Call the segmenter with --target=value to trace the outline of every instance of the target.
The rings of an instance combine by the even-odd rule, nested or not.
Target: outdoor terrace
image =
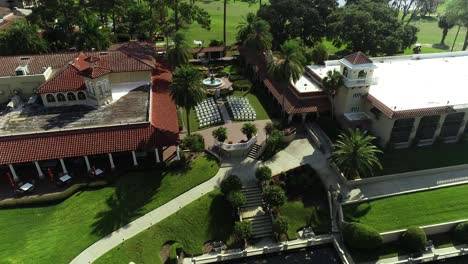
[[[13,110],[0,116],[0,136],[6,136],[30,133],[35,133],[48,132],[60,130],[68,130],[126,124],[148,122],[149,96],[149,87],[145,85],[137,87],[112,87],[114,102],[106,106],[95,108],[86,105],[76,106],[65,106],[61,107],[47,108],[37,104],[25,105],[21,110]]]

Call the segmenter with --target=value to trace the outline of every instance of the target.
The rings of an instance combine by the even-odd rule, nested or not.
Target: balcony
[[[343,77],[343,81],[345,86],[348,87],[353,87],[368,86],[377,84],[378,80],[377,78],[351,78]]]

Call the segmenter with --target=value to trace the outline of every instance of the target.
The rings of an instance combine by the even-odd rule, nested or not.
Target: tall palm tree
[[[336,70],[332,70],[334,71],[328,71],[326,76],[322,79],[322,85],[326,93],[328,94],[331,105],[332,118],[334,118],[334,98],[339,89],[343,84],[343,78],[342,74],[338,71]]]
[[[261,19],[255,18],[248,31],[244,32],[242,44],[254,50],[259,52],[263,52],[267,50],[270,50],[272,46],[272,42],[273,38],[270,32],[270,24],[266,21]]]
[[[248,35],[252,33],[253,29],[253,25],[257,19],[257,17],[255,13],[254,13],[249,12],[243,19],[244,21],[240,23],[237,27],[238,32],[236,38],[239,43],[244,43],[247,38]]]
[[[201,76],[199,72],[190,65],[183,65],[175,69],[173,73],[173,81],[170,87],[171,91],[171,95],[176,105],[185,109],[186,113],[187,131],[188,135],[190,135],[190,127],[189,118],[191,109],[203,100],[206,96],[201,80]]]
[[[184,34],[180,32],[176,32],[176,33],[173,38],[174,46],[168,50],[168,54],[167,52],[169,62],[171,65],[172,69],[188,63],[190,58],[192,54],[191,49],[186,39]]]
[[[281,84],[283,90],[282,93],[282,105],[284,109],[285,89],[289,86],[289,82],[297,82],[301,77],[304,71],[303,65],[306,63],[306,59],[304,55],[303,49],[297,41],[293,40],[289,40],[280,46],[281,51],[277,51],[273,53],[272,59],[268,66],[268,71],[270,75],[275,80]]]
[[[368,177],[372,175],[373,171],[377,168],[381,170],[382,166],[376,154],[383,153],[372,142],[376,138],[365,133],[361,133],[360,129],[351,130],[351,129],[345,134],[340,134],[337,141],[334,145],[334,149],[330,158],[334,161],[347,178],[354,179]]]

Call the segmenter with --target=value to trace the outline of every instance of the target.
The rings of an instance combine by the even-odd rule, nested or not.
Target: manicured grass
[[[220,167],[214,160],[201,157],[192,162],[188,168],[174,167],[166,171],[138,172],[129,173],[122,177],[114,186],[92,191],[79,192],[60,204],[51,206],[19,209],[0,210],[0,230],[2,230],[0,238],[0,263],[68,263],[84,249],[102,237],[142,215],[166,203],[181,194],[214,176]]]
[[[196,117],[196,113],[195,109],[192,109],[190,112],[189,118],[190,126],[190,130],[191,132],[195,132],[199,130],[199,125],[198,121]],[[187,114],[184,108],[181,112],[182,112],[182,120],[185,128],[187,125],[186,116]]]
[[[204,1],[196,1],[195,3],[200,7],[207,11],[210,15],[211,21],[211,30],[202,29],[198,24],[195,23],[189,26],[185,31],[187,34],[187,38],[192,45],[193,40],[201,40],[205,41],[205,46],[207,46],[212,39],[223,40],[223,1],[214,1],[206,0]],[[250,12],[256,13],[259,7],[259,3],[251,4],[241,1],[228,1],[227,10],[227,21],[226,26],[227,44],[230,45],[236,43],[237,28],[239,24],[245,20],[243,18]]]
[[[421,147],[384,151],[384,154],[379,157],[383,166],[383,170],[380,175],[392,174],[420,170],[451,166],[464,164],[468,164],[468,154],[467,156],[468,143],[460,143],[456,144],[444,144]]]
[[[407,228],[411,226],[421,226],[459,220],[468,218],[468,185],[464,185],[428,191],[397,196],[358,204],[348,205],[343,208],[346,221],[356,221],[373,227],[380,232],[389,231]]]
[[[264,120],[271,119],[271,118],[267,111],[264,107],[262,103],[256,95],[251,93],[251,92],[238,91],[234,91],[234,96],[243,96],[247,97],[250,103],[256,112],[256,119],[259,120]]]
[[[203,244],[210,240],[216,240],[227,241],[232,232],[234,221],[231,213],[232,209],[222,194],[218,191],[213,191],[188,205],[169,217],[145,231],[119,245],[97,260],[95,264],[106,263],[128,263],[132,261],[136,263],[154,263],[158,264],[162,263],[160,256],[161,247],[168,242],[172,242],[176,241],[182,244],[186,253],[195,255],[204,253],[202,251]]]
[[[286,218],[289,224],[288,235],[289,239],[293,239],[297,238],[297,231],[306,226],[312,227],[315,233],[321,234],[326,233],[329,229],[329,217],[327,217],[328,212],[322,210],[319,206],[315,205],[310,206],[306,205],[301,201],[287,201],[280,209],[280,214]]]

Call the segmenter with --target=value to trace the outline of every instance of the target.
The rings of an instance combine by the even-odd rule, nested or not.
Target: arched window
[[[343,76],[347,77],[348,75],[348,68],[346,67],[344,67],[343,72]]]
[[[76,98],[75,94],[70,92],[70,93],[67,94],[67,97],[68,101],[75,101],[76,99]]]
[[[84,92],[78,92],[78,100],[86,100],[86,96]]]
[[[367,72],[363,70],[361,70],[358,74],[358,78],[366,78],[367,74]]]
[[[56,102],[55,96],[52,94],[47,94],[46,97],[47,102],[51,103]]]
[[[57,96],[57,100],[58,102],[62,102],[66,101],[65,95],[61,93],[58,93]]]

